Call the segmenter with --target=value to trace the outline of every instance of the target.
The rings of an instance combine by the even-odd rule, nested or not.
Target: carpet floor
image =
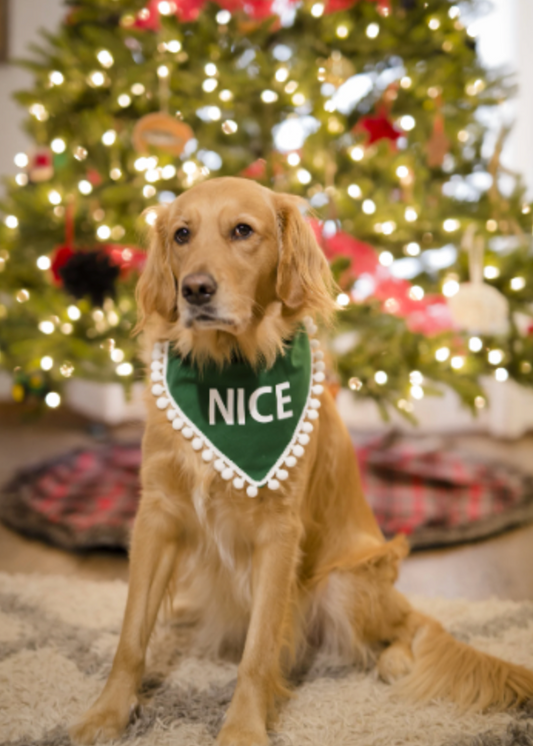
[[[102,689],[118,639],[128,586],[120,581],[98,583],[56,576],[0,574],[0,746],[69,746],[66,728],[90,705]],[[296,696],[281,707],[280,716],[269,735],[274,746],[533,746],[533,703],[514,712],[461,715],[453,704],[437,702],[418,708],[394,699],[391,688],[379,681],[374,671],[364,672],[348,668],[333,668],[316,661],[296,688]],[[171,622],[161,622],[153,637],[143,687],[143,706],[140,717],[128,729],[121,743],[125,746],[212,746],[233,692],[237,668],[235,663],[196,658],[189,643],[191,630]],[[475,602],[412,598],[415,606],[439,619],[455,636],[485,651],[533,668],[533,603],[495,600]]]

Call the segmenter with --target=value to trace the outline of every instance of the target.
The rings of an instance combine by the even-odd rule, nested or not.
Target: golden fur
[[[143,672],[146,647],[165,591],[172,583],[179,606],[182,602],[197,619],[199,642],[214,654],[228,648],[242,651],[236,690],[217,742],[221,746],[258,746],[268,743],[266,724],[276,698],[287,693],[283,674],[310,649],[318,646],[348,662],[376,663],[382,678],[416,701],[446,696],[465,708],[507,707],[533,696],[533,673],[488,656],[454,640],[437,622],[415,611],[394,586],[400,561],[409,551],[402,536],[386,543],[363,496],[351,442],[330,395],[324,392],[319,419],[306,452],[279,491],[262,490],[254,500],[224,481],[172,428],[150,394],[147,398],[148,416],[143,444],[142,495],[131,544],[131,578],[122,634],[109,678],[99,699],[71,731],[74,740],[81,743],[119,736],[128,722]],[[169,340],[181,354],[192,354],[199,364],[212,359],[224,366],[237,351],[255,365],[269,365],[306,314],[329,322],[333,309],[332,284],[326,262],[302,216],[297,198],[276,194],[247,180],[226,178],[209,181],[190,189],[169,206],[160,207],[146,267],[138,284],[139,323],[147,359],[155,340]],[[202,319],[181,295],[182,281],[188,274],[209,272],[218,284],[211,317]],[[236,224],[250,224],[254,232],[243,240],[234,234]],[[191,233],[186,245],[178,245],[173,236],[184,225]]]

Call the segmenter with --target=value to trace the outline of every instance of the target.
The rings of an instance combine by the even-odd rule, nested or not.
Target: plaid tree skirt
[[[440,440],[386,437],[357,446],[357,451],[365,493],[385,534],[389,536],[402,532],[408,536],[413,547],[434,546],[479,538],[533,520],[533,479],[518,470],[476,456],[444,448]],[[67,549],[85,549],[97,547],[127,547],[139,495],[139,472],[141,457],[139,444],[111,444],[90,449],[79,449],[32,468],[20,471],[0,493],[0,520],[25,534],[41,537]]]

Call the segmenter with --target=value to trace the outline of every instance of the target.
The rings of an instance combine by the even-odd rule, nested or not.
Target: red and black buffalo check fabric
[[[474,456],[445,448],[439,439],[382,437],[360,445],[356,448],[365,494],[385,535],[390,536],[400,532],[407,534],[413,546],[439,545],[481,537],[533,519],[533,490],[530,478],[518,470]],[[127,547],[139,497],[139,474],[141,455],[139,444],[111,444],[88,449],[76,450],[41,465],[19,472],[0,494],[0,519],[20,532],[41,537],[66,548]]]

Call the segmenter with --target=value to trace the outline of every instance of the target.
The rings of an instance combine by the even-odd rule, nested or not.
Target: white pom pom
[[[153,361],[150,366],[151,368],[151,370],[155,371],[162,370],[163,368],[163,364],[162,362],[158,360],[159,361]]]
[[[285,459],[285,463],[287,467],[292,468],[296,465],[297,461],[297,459],[293,456],[289,456]]]
[[[276,476],[278,480],[283,481],[287,479],[289,475],[288,471],[283,469],[279,469],[276,473]]]
[[[316,383],[320,383],[324,382],[325,378],[325,376],[324,372],[319,371],[313,374],[313,379]]]
[[[152,360],[158,360],[161,358],[162,354],[162,349],[160,345],[156,344],[155,343],[152,353]]]
[[[304,448],[300,445],[295,445],[292,450],[295,456],[299,458],[304,455]]]
[[[184,424],[184,420],[181,418],[176,416],[176,417],[172,422],[172,427],[176,430],[180,430],[183,428]]]
[[[156,406],[161,410],[166,408],[170,402],[170,401],[167,397],[161,396],[156,401]]]
[[[313,359],[316,361],[323,360],[324,356],[324,354],[321,350],[317,350],[313,352]]]
[[[228,467],[224,469],[221,473],[221,477],[226,481],[233,479],[234,475],[234,470]]]
[[[213,458],[213,451],[210,449],[205,449],[202,453],[202,457],[203,461],[208,462],[210,462]]]
[[[239,490],[243,489],[245,483],[243,479],[239,477],[236,477],[233,481],[233,487],[238,490]]]
[[[280,486],[280,482],[275,479],[271,479],[273,480],[269,480],[267,485],[270,490],[278,490]]]
[[[161,372],[155,371],[153,371],[150,376],[152,381],[154,382],[158,382],[163,380],[163,376]]]
[[[314,409],[316,409],[320,408],[321,404],[320,400],[316,399],[310,399],[309,404],[310,407]]]
[[[154,384],[151,389],[152,393],[156,396],[159,396],[164,393],[164,387],[160,384]]]
[[[182,435],[187,439],[191,439],[193,437],[194,433],[193,429],[191,427],[187,426],[188,427],[184,427],[182,431]]]
[[[455,295],[448,299],[448,304],[453,320],[463,329],[471,333],[498,335],[507,333],[509,324],[508,318],[509,306],[508,300],[495,288],[485,283],[476,283],[468,282],[460,285],[459,290]]]
[[[305,446],[309,443],[310,439],[309,435],[308,435],[304,433],[298,436],[298,441],[301,445]]]
[[[313,318],[310,316],[308,315],[304,317],[303,318],[302,320],[306,328],[310,325],[314,324]]]
[[[197,437],[195,437],[192,441],[191,445],[194,450],[197,451],[201,450],[203,446],[203,442],[201,438]]]
[[[318,372],[322,372],[325,371],[325,364],[323,361],[319,361],[314,364],[314,370]]]
[[[255,498],[258,494],[258,490],[256,486],[252,485],[251,485],[247,488],[246,492],[249,498]]]
[[[315,410],[309,410],[306,415],[309,420],[314,420],[318,419],[319,415],[317,411]]]
[[[312,339],[314,340],[310,340],[310,345],[313,350],[314,350],[318,349],[320,345],[318,341],[319,340]]]
[[[304,422],[301,428],[304,433],[308,433],[312,432],[314,428],[312,424],[309,422]]]
[[[173,421],[177,416],[177,412],[175,409],[169,408],[167,411],[167,418],[169,421]]]
[[[222,472],[226,467],[225,462],[221,459],[216,459],[214,463],[214,467],[218,472]]]
[[[317,384],[312,386],[311,390],[314,395],[320,395],[324,392],[324,388],[321,384]]]

